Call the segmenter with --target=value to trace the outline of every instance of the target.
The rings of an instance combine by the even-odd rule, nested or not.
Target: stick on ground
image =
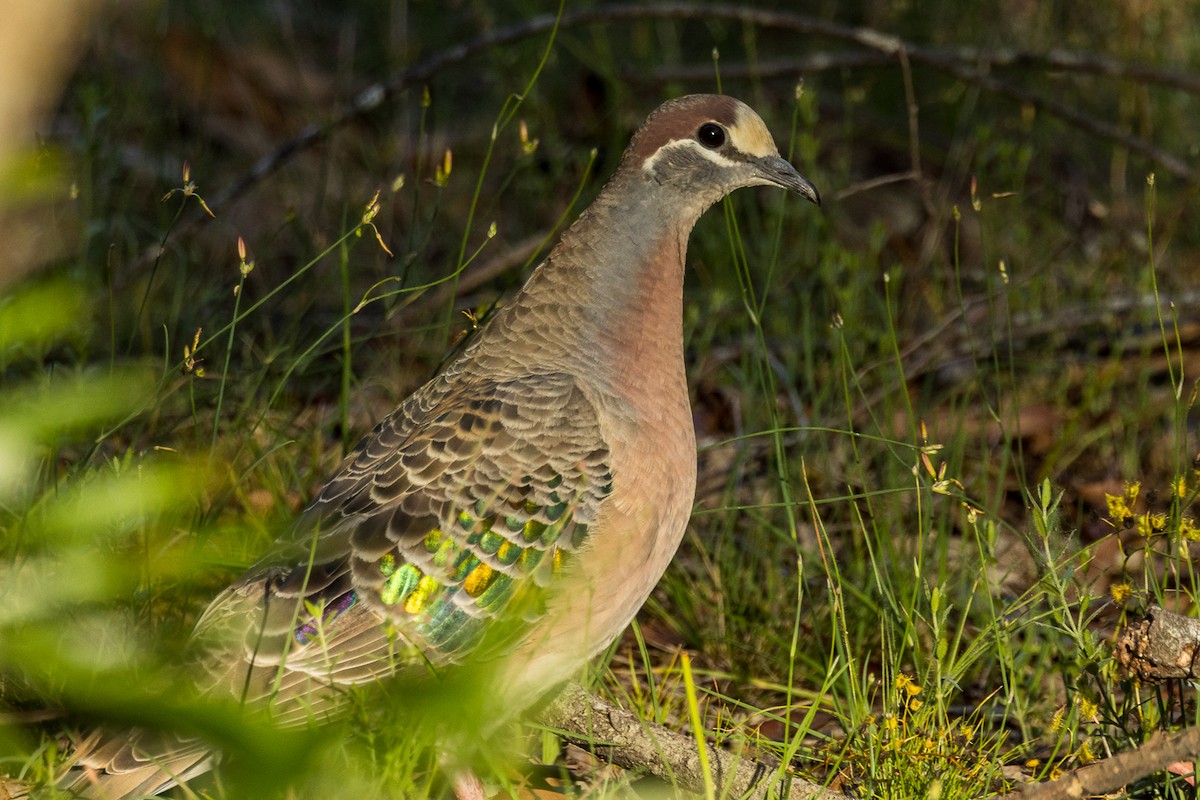
[[[630,712],[616,707],[572,682],[538,716],[538,720],[574,744],[594,752],[605,761],[629,769],[639,769],[692,791],[703,792],[704,780],[696,741],[691,737],[643,720]],[[786,798],[790,800],[848,800],[847,796],[785,772],[781,775],[778,767],[706,744],[713,778],[721,797]]]

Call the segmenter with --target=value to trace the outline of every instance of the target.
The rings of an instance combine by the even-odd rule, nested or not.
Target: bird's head
[[[689,197],[703,210],[737,188],[761,185],[778,186],[798,194],[819,205],[819,195],[815,187],[781,156],[771,135],[763,121],[749,106],[734,98],[721,95],[690,95],[666,102],[651,114],[632,140],[622,160],[622,168],[656,184]]]

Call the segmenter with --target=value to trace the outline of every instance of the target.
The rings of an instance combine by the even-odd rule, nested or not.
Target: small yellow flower
[[[1090,741],[1085,740],[1079,749],[1078,756],[1079,760],[1084,763],[1088,763],[1095,760],[1096,756],[1092,752],[1090,748]]]
[[[1110,588],[1109,593],[1112,600],[1117,606],[1124,606],[1132,594],[1133,588],[1131,584],[1126,581],[1121,583],[1113,584]]]
[[[1123,495],[1113,495],[1105,493],[1108,519],[1118,526],[1126,519],[1132,515]]]
[[[1165,514],[1159,513],[1151,513],[1147,512],[1136,517],[1136,528],[1139,535],[1146,538],[1162,532],[1165,526],[1167,518]]]
[[[1063,774],[1061,769],[1056,767],[1051,770],[1049,776],[1049,780],[1053,781],[1057,781],[1061,778]]]
[[[1187,541],[1196,541],[1200,540],[1200,528],[1197,527],[1195,520],[1191,517],[1184,517],[1180,519],[1179,531],[1181,538]]]
[[[914,697],[922,692],[922,687],[916,683],[914,679],[903,673],[897,676],[895,683],[897,689],[901,690],[911,697]]]
[[[1172,493],[1176,498],[1181,499],[1186,497],[1188,490],[1186,477],[1180,475],[1173,481],[1172,488]]]
[[[923,705],[923,701],[913,698],[908,701],[908,707],[910,711],[916,711],[920,709]]]
[[[1066,710],[1065,707],[1059,707],[1054,713],[1049,723],[1049,726],[1052,731],[1057,731],[1061,729]]]
[[[1098,722],[1099,718],[1099,707],[1095,702],[1088,698],[1079,695],[1078,702],[1078,707],[1081,718],[1093,722]]]

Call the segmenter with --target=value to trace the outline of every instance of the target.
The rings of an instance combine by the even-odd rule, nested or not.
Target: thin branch
[[[1200,75],[1179,70],[1164,69],[1145,64],[1126,62],[1099,55],[1060,50],[1037,52],[1008,49],[986,50],[973,47],[935,48],[905,44],[910,54],[916,51],[919,62],[932,66],[961,65],[991,71],[1015,68],[1037,68],[1051,71],[1101,76],[1161,86],[1200,96]],[[891,53],[852,51],[830,53],[822,52],[791,58],[767,59],[753,63],[722,63],[722,77],[730,79],[761,78],[793,78],[797,74],[852,68],[891,65],[895,60]],[[711,78],[711,66],[679,65],[661,68],[652,73],[653,79],[660,82],[698,82]],[[642,72],[627,75],[632,80],[644,80],[647,76]]]
[[[1165,771],[1170,765],[1179,762],[1193,762],[1200,753],[1200,728],[1191,728],[1170,734],[1160,733],[1155,735],[1139,748],[1118,753],[1110,757],[1069,772],[1057,780],[1023,785],[1020,790],[1020,800],[1077,800],[1082,797],[1106,795],[1157,772]]]
[[[945,58],[989,68],[1024,67],[1036,67],[1066,72],[1102,75],[1109,77],[1159,85],[1180,90],[1191,94],[1200,95],[1200,75],[1178,70],[1164,69],[1145,64],[1126,62],[1100,55],[1056,49],[1041,53],[1008,49],[984,51],[969,46],[945,50]],[[940,51],[930,49],[931,58]]]
[[[857,194],[873,190],[883,186],[917,180],[921,178],[921,175],[910,170],[904,172],[892,173],[857,182],[840,190],[833,195],[836,201],[840,201]]]
[[[222,205],[237,199],[256,183],[276,170],[291,157],[324,141],[337,129],[361,118],[392,101],[410,87],[428,80],[442,70],[467,60],[478,53],[496,47],[513,43],[552,29],[556,18],[552,15],[544,15],[520,24],[498,29],[468,42],[448,48],[415,66],[402,71],[389,81],[373,84],[360,92],[352,103],[328,122],[308,126],[297,136],[256,161],[250,172],[211,199],[210,205]]]
[[[482,263],[469,265],[463,272],[456,286],[445,281],[427,290],[420,289],[409,292],[394,313],[390,324],[395,327],[401,327],[409,324],[430,308],[439,308],[473,291],[492,279],[529,260],[546,242],[548,233],[540,233],[528,237],[514,244],[498,255]]]
[[[1039,110],[1055,116],[1072,125],[1102,138],[1106,138],[1142,155],[1178,177],[1193,183],[1200,182],[1200,173],[1184,160],[1138,137],[1125,133],[1115,126],[1030,91],[1005,82],[979,71],[959,66],[946,66],[946,70],[957,77],[991,91],[1028,104]]]
[[[552,703],[538,715],[539,721],[572,743],[594,752],[605,761],[629,769],[639,769],[691,791],[703,791],[704,782],[696,739],[640,719],[634,713],[617,708],[573,683],[565,687]],[[779,767],[706,744],[708,759],[722,797],[781,798],[788,800],[849,800],[846,796],[783,771]]]
[[[563,29],[601,23],[648,19],[720,19],[848,41],[893,59],[903,52],[911,62],[939,68],[959,78],[1025,102],[1099,136],[1116,141],[1183,178],[1200,182],[1200,174],[1180,159],[1098,120],[992,77],[980,69],[992,64],[1013,65],[1044,63],[1047,67],[1150,81],[1200,94],[1200,77],[1191,74],[1057,50],[1042,55],[1008,50],[985,53],[967,47],[955,50],[921,47],[868,28],[846,26],[809,16],[728,5],[705,5],[683,2],[599,7],[563,15],[558,25]],[[232,202],[295,155],[327,139],[333,131],[383,106],[411,87],[482,52],[546,33],[555,26],[555,16],[547,14],[497,29],[465,43],[443,50],[430,58],[360,92],[352,104],[328,122],[307,127],[301,134],[259,159],[248,174],[209,199],[215,208]],[[838,58],[831,58],[828,69],[838,65]]]

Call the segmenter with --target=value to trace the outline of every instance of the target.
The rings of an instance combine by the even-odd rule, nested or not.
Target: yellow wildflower
[[[1196,541],[1200,540],[1200,528],[1198,528],[1195,520],[1192,517],[1186,516],[1181,518],[1179,527],[1179,531],[1181,538],[1187,541]]]
[[[1114,495],[1106,493],[1105,496],[1108,517],[1114,524],[1119,525],[1126,519],[1133,515],[1127,504],[1123,495]]]
[[[1128,581],[1120,583],[1114,584],[1110,587],[1109,592],[1111,598],[1114,603],[1119,606],[1124,606],[1132,594],[1133,588]]]
[[[922,692],[922,687],[911,677],[901,672],[897,677],[895,683],[896,688],[903,691],[911,697],[914,697]]]
[[[1099,708],[1096,702],[1086,697],[1079,695],[1077,704],[1081,718],[1093,722],[1097,722],[1099,718]]]

